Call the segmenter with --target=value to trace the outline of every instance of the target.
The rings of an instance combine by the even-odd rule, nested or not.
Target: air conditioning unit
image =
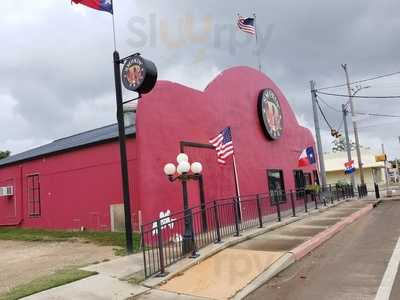
[[[0,197],[3,196],[12,196],[14,193],[13,186],[8,186],[6,187],[0,187]]]

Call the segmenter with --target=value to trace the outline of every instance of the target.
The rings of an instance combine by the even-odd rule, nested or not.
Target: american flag
[[[238,14],[238,19],[237,24],[240,30],[241,30],[244,32],[254,35],[256,35],[255,18],[245,18],[239,15]]]
[[[231,131],[230,127],[227,127],[221,131],[217,136],[209,141],[215,148],[217,152],[217,162],[221,164],[226,164],[226,159],[232,155],[234,154],[233,144],[232,139]]]

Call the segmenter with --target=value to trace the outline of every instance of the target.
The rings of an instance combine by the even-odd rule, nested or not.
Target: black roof
[[[54,154],[60,152],[64,152],[64,151],[100,143],[103,143],[107,141],[117,139],[119,135],[118,132],[118,128],[117,123],[92,130],[56,140],[48,144],[11,156],[0,160],[0,167],[11,164],[40,157],[44,155]],[[134,125],[126,127],[126,135],[136,135],[136,126]]]

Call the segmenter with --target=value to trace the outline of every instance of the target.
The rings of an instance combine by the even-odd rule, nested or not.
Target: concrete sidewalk
[[[266,270],[277,262],[282,266],[292,261],[292,256],[288,261],[287,256],[288,251],[303,243],[319,232],[340,221],[346,216],[357,211],[369,203],[369,201],[341,201],[308,213],[304,213],[294,218],[289,216],[279,223],[275,221],[265,225],[262,229],[255,228],[241,233],[241,237],[227,237],[222,244],[210,245],[200,251],[201,256],[196,259],[184,259],[168,268],[169,276],[162,278],[153,277],[141,283],[141,285],[128,283],[127,279],[132,277],[143,278],[143,270],[142,253],[120,258],[107,262],[83,268],[85,270],[98,272],[97,275],[72,283],[45,291],[25,298],[27,300],[45,300],[54,299],[61,300],[84,299],[105,299],[109,300],[138,299],[146,300],[155,299],[226,299],[233,296],[250,284]],[[184,281],[191,277],[195,279],[190,282]],[[238,278],[232,276],[236,272]],[[217,288],[212,282],[218,283]],[[218,278],[223,280],[219,283]]]
[[[158,287],[162,291],[202,298],[213,299],[241,299],[246,296],[275,275],[307,254],[349,224],[366,214],[372,209],[374,202],[364,201],[350,201],[317,215],[317,214],[286,226],[263,234],[224,250],[187,270]],[[147,299],[140,296],[136,299]]]
[[[98,274],[78,281],[48,290],[23,298],[26,300],[75,300],[79,299],[92,300],[98,299],[103,300],[122,300],[145,292],[150,289],[140,285],[128,284],[127,279],[137,273],[143,272],[143,268],[142,253],[137,253],[132,255],[119,258],[106,262],[86,267],[82,270],[97,272]]]

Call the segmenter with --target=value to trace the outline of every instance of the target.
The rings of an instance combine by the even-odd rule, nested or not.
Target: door
[[[305,191],[306,181],[304,174],[302,170],[295,170],[293,171],[294,175],[295,187],[296,191],[296,195],[297,199],[303,199],[305,194],[304,189]]]
[[[279,203],[286,202],[285,187],[284,185],[283,172],[282,170],[267,170],[268,182],[269,191],[271,196],[271,204],[273,204],[279,201]]]

